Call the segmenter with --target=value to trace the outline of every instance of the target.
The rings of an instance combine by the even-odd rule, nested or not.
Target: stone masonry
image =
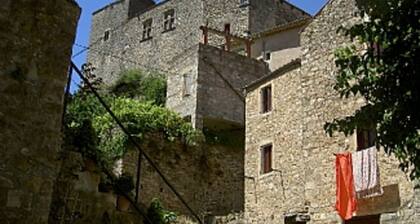
[[[334,153],[356,150],[356,137],[336,134],[332,137],[327,136],[323,128],[325,123],[337,117],[349,115],[364,103],[362,99],[356,98],[343,100],[333,88],[335,78],[334,49],[350,42],[336,31],[340,25],[348,26],[358,22],[358,5],[355,1],[345,0],[331,0],[306,28],[301,34],[302,52],[302,59],[289,64],[270,75],[247,87],[246,115],[245,190],[245,219],[250,223],[284,223],[287,215],[309,215],[310,219],[307,223],[342,223],[335,211],[335,182]],[[398,161],[391,156],[385,155],[381,150],[379,162],[381,177],[381,183],[384,188],[384,196],[359,201],[359,208],[355,216],[380,215],[380,223],[395,223],[414,224],[420,220],[419,191],[415,184],[409,180],[408,176],[398,169]],[[260,173],[260,147],[268,143],[273,143],[273,171],[266,174]],[[272,85],[273,101],[273,110],[265,114],[260,114],[260,89],[268,85]]]
[[[54,180],[57,176],[60,164],[59,154],[62,141],[61,130],[62,104],[72,46],[74,39],[80,9],[73,0],[51,0],[39,1],[3,0],[0,7],[0,132],[0,223],[12,223],[27,224],[47,223]]]
[[[265,63],[234,53],[225,51],[218,48],[207,45],[199,44],[195,48],[191,48],[186,54],[176,60],[177,65],[173,69],[173,74],[168,77],[167,105],[166,106],[178,112],[184,117],[190,116],[194,126],[198,128],[208,127],[215,122],[224,122],[228,123],[225,128],[235,128],[243,126],[244,122],[244,97],[241,89],[248,83],[268,73],[270,71]]]
[[[233,34],[241,36],[248,32],[250,34],[257,33],[303,18],[310,18],[308,14],[284,1],[274,0],[250,0],[248,4],[241,6],[239,0],[187,0],[168,0],[145,9],[137,9],[142,11],[133,17],[129,17],[130,2],[144,1],[149,2],[149,0],[119,0],[94,13],[93,18],[88,61],[98,68],[97,73],[109,84],[116,79],[119,72],[126,69],[137,68],[148,70],[156,70],[166,74],[175,65],[174,61],[192,47],[198,44],[202,39],[199,27],[206,24],[219,30],[224,30],[225,24],[230,24],[230,29]],[[175,10],[175,29],[167,31],[163,28],[164,13],[171,9]],[[151,38],[147,40],[142,40],[143,23],[148,19],[152,19],[152,27]],[[222,40],[211,35],[210,44],[218,46],[222,44]],[[104,36],[105,31],[109,31],[109,39],[105,41]]]
[[[224,120],[244,126],[243,112],[244,102],[241,90],[245,83],[252,81],[266,73],[265,69],[258,71],[251,69],[251,77],[241,64],[259,64],[245,58],[239,60],[237,56],[229,56],[218,51],[206,51],[215,54],[207,58],[226,57],[215,64],[220,67],[217,73],[194,53],[199,49],[207,49],[203,47],[197,48],[198,44],[203,40],[202,31],[198,28],[204,25],[223,31],[227,25],[232,34],[238,36],[249,35],[305,18],[310,18],[308,14],[284,1],[274,0],[250,0],[248,4],[241,5],[239,0],[210,1],[196,0],[168,0],[145,9],[138,8],[139,12],[133,16],[131,5],[139,4],[150,5],[150,0],[123,0],[117,1],[94,13],[88,60],[97,68],[97,75],[103,78],[106,84],[110,84],[117,79],[121,71],[136,68],[163,73],[168,77],[168,102],[166,106],[186,117],[191,117],[192,123],[199,128],[203,127],[205,120],[204,115],[218,120]],[[175,24],[173,29],[164,30],[164,14],[174,9]],[[217,47],[224,48],[224,38],[216,35],[209,35],[209,44]],[[144,23],[151,20],[151,34],[149,38],[143,39]],[[192,93],[184,94],[183,86],[189,79],[188,86]],[[290,48],[290,40],[282,46],[276,46],[275,50]],[[220,81],[218,73],[226,74],[226,81]],[[208,97],[211,91],[217,97]],[[280,55],[275,55],[280,58],[291,58]],[[296,50],[294,56],[299,55],[300,51]],[[227,95],[221,99],[221,92]],[[238,65],[228,67],[228,63]],[[220,103],[227,106],[223,108]],[[228,60],[235,60],[230,63]]]
[[[142,148],[149,154],[172,184],[188,203],[202,218],[210,216],[226,216],[232,212],[239,212],[243,211],[244,205],[243,152],[242,147],[229,147],[221,145],[200,144],[198,147],[189,147],[178,141],[169,142],[162,137],[155,134],[148,137],[142,144]],[[191,215],[179,200],[162,180],[148,162],[143,158],[141,165],[140,192],[139,200],[142,204],[149,206],[153,198],[159,198],[163,203],[166,208],[184,215]],[[123,166],[123,172],[128,172],[136,177],[138,161],[138,152],[134,150],[125,155]]]

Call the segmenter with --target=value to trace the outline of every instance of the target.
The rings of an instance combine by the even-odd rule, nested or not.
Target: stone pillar
[[[80,7],[72,0],[2,0],[0,6],[0,176],[0,223],[47,223],[53,184],[58,174],[60,163],[59,156],[62,140],[61,123],[64,89],[78,18],[80,14]]]

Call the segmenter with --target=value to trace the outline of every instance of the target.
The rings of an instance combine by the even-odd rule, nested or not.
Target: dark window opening
[[[169,31],[175,29],[175,13],[174,9],[173,9],[166,11],[164,14],[164,31]]]
[[[355,217],[350,220],[345,221],[344,223],[347,224],[380,224],[380,215],[371,215],[373,216],[369,216]]]
[[[358,151],[362,150],[375,146],[376,140],[376,131],[372,129],[360,129],[362,130],[357,130],[357,149]]]
[[[230,33],[231,27],[232,26],[228,23],[229,24],[225,24],[224,29],[225,33]]]
[[[262,147],[261,148],[261,174],[263,174],[268,173],[272,171],[272,145],[270,144]]]
[[[146,40],[151,39],[152,25],[153,21],[152,19],[148,19],[150,20],[146,20],[143,24],[143,27],[142,40]]]
[[[261,89],[261,111],[262,113],[266,113],[272,110],[272,90],[271,85],[266,87],[265,87]]]
[[[108,41],[110,37],[110,31],[108,30],[107,29],[104,33],[103,39],[104,41]]]
[[[271,52],[267,51],[268,52],[264,52],[264,60],[267,61],[271,60]]]

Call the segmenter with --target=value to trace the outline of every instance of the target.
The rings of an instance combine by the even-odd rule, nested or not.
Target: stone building
[[[169,0],[155,5],[149,0],[120,0],[94,12],[88,61],[97,67],[97,74],[109,84],[113,82],[121,71],[136,68],[163,73],[168,77],[167,106],[192,121],[195,127],[203,129],[210,120],[225,123],[227,127],[244,126],[244,99],[241,89],[247,83],[269,72],[264,63],[216,50],[198,44],[203,41],[201,26],[205,26],[236,37],[251,41],[255,39],[251,47],[253,59],[265,58],[271,68],[277,68],[300,54],[298,31],[311,20],[308,14],[285,1],[273,0],[250,0],[246,1],[234,0],[217,1],[213,0]],[[229,49],[226,38],[220,35],[208,35],[208,43],[219,48]],[[239,52],[245,51],[244,42],[232,42],[232,51]],[[219,58],[220,60],[211,62],[202,58]],[[250,66],[229,66],[229,64],[246,64]],[[214,64],[219,70],[214,70],[208,63]]]
[[[110,84],[117,79],[121,71],[135,68],[164,73],[167,77],[168,86],[166,107],[174,110],[187,119],[198,129],[235,132],[241,140],[244,134],[245,114],[245,97],[242,90],[248,84],[268,74],[301,55],[299,32],[311,21],[311,16],[287,2],[278,0],[250,0],[246,1],[234,0],[169,0],[155,5],[149,0],[121,0],[113,3],[94,13],[88,60],[97,68],[97,75],[103,78],[106,84]],[[225,216],[232,212],[242,212],[244,208],[244,149],[239,147],[204,146],[194,153],[174,150],[174,160],[170,154],[164,156],[156,155],[156,160],[168,176],[200,215]],[[184,212],[184,209],[152,171],[143,167],[141,197],[146,202],[155,196],[161,197],[170,208]],[[137,170],[136,155],[130,155],[124,161],[124,169]],[[194,154],[207,156],[208,170],[201,170],[202,159]]]
[[[54,183],[61,163],[59,157],[62,141],[61,124],[63,105],[64,88],[66,84],[68,67],[70,63],[71,49],[74,40],[80,9],[74,0],[60,0],[26,1],[6,0],[1,2],[0,9],[0,133],[0,223],[47,223]]]
[[[409,176],[399,170],[397,159],[380,152],[379,162],[381,181],[384,192],[382,196],[359,200],[356,217],[349,221],[343,222],[335,212],[335,179],[334,154],[345,151],[357,151],[357,135],[346,137],[341,134],[336,134],[332,137],[327,136],[323,128],[325,123],[350,114],[364,104],[363,99],[357,98],[343,100],[333,88],[335,81],[334,49],[351,42],[336,31],[340,25],[348,26],[359,21],[358,12],[358,3],[353,0],[331,0],[301,33],[302,55],[299,59],[287,64],[279,69],[247,86],[246,91],[246,141],[245,164],[245,218],[248,223],[396,223],[412,224],[420,221],[420,197],[419,186],[409,180]]]

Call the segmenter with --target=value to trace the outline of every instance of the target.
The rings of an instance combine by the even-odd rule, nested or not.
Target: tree
[[[381,0],[377,1],[363,1],[359,4],[362,10],[361,15],[363,22],[346,29],[341,27],[340,31],[357,43],[352,45],[341,48],[336,51],[336,65],[338,69],[337,79],[335,87],[344,99],[352,96],[363,97],[367,103],[350,116],[343,118],[338,118],[325,125],[325,129],[331,136],[336,130],[350,136],[356,129],[362,129],[370,127],[375,127],[377,134],[377,144],[383,147],[385,152],[396,155],[400,162],[400,166],[404,171],[409,172],[412,179],[420,178],[420,109],[419,95],[420,79],[420,0]],[[364,46],[364,50],[360,50],[360,46]]]
[[[159,106],[164,106],[166,101],[166,91],[167,87],[166,80],[165,76],[161,74],[150,72],[146,72],[139,70],[136,69],[132,70],[127,70],[122,72],[117,76],[119,77],[114,84],[110,87],[110,92],[117,96],[120,96],[132,98],[137,98],[141,100],[154,102],[152,103]]]

